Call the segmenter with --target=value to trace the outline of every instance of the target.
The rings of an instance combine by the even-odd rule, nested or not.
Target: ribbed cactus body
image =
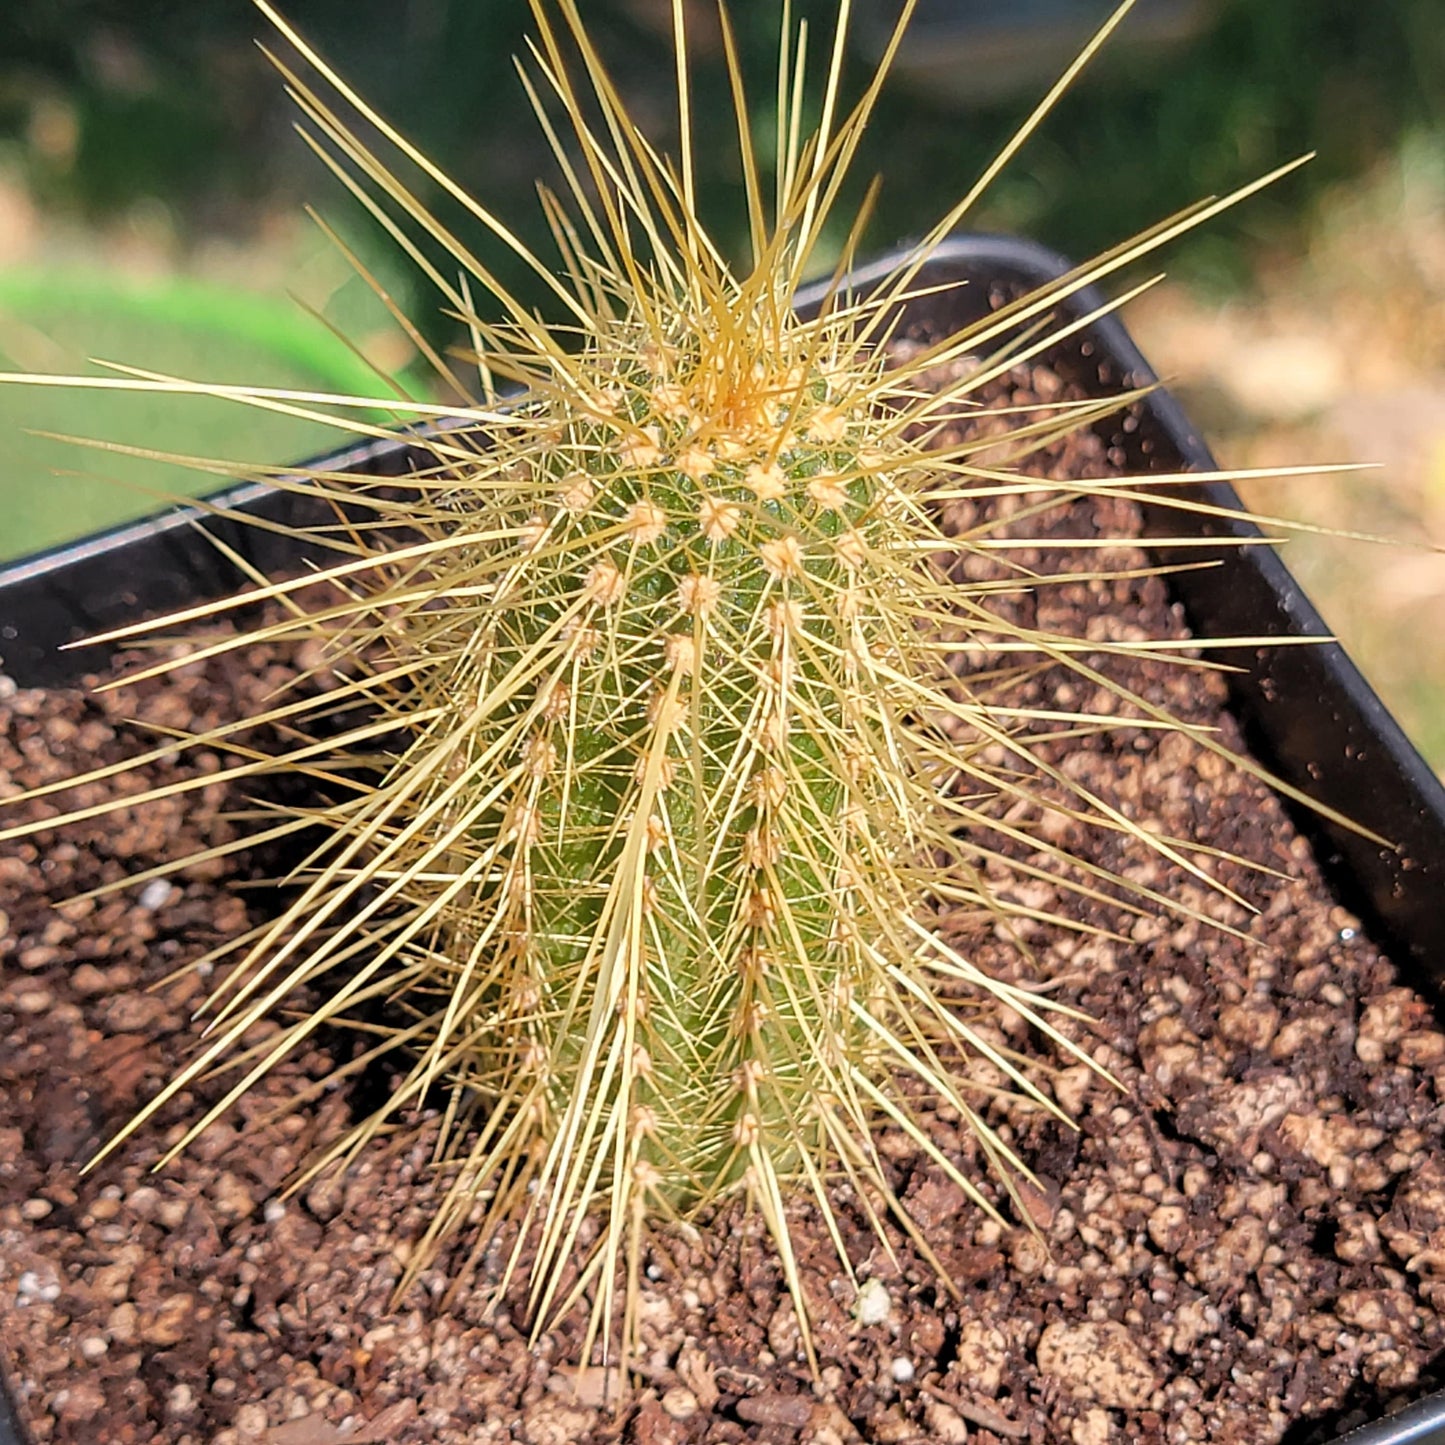
[[[434,822],[403,851],[408,906],[436,916],[419,946],[444,961],[444,1004],[427,1029],[437,1055],[453,1050],[486,1093],[515,1105],[552,1160],[549,1185],[567,1194],[572,1175],[626,1160],[626,1178],[675,1209],[711,1197],[759,1163],[770,1177],[793,1173],[826,1146],[855,1067],[880,1047],[860,1015],[859,985],[897,952],[865,920],[892,899],[916,789],[887,681],[889,665],[911,667],[901,579],[915,569],[893,471],[906,461],[868,394],[878,365],[854,356],[842,390],[827,375],[835,327],[776,329],[770,350],[702,349],[695,333],[670,345],[604,350],[578,389],[524,399],[493,453],[439,496],[434,536],[464,539],[429,562],[429,586],[444,599],[479,570],[496,582],[441,609],[414,612],[393,637],[396,661],[430,655],[419,691],[442,704],[398,761],[390,782],[418,815],[455,817],[440,851]],[[452,752],[436,767],[438,738]]]

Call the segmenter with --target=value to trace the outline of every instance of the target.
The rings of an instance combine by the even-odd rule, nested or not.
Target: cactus
[[[572,189],[571,210],[543,192],[568,279],[559,281],[508,229],[385,126],[263,2],[262,8],[336,93],[546,278],[567,321],[545,328],[296,75],[285,72],[328,157],[367,201],[470,325],[485,403],[457,408],[389,401],[404,416],[454,413],[463,424],[434,438],[435,465],[401,489],[323,475],[289,482],[364,517],[329,535],[341,559],[317,571],[111,636],[157,635],[269,597],[278,618],[190,653],[305,637],[321,642],[336,679],[267,713],[300,741],[270,757],[246,751],[237,724],[178,744],[226,751],[232,780],[298,774],[350,781],[335,802],[293,808],[266,836],[323,830],[283,915],[248,937],[240,969],[213,1003],[212,1033],[141,1120],[206,1071],[240,1056],[240,1077],[177,1150],[316,1030],[386,1002],[380,1051],[403,1051],[406,1073],[379,1113],[317,1163],[319,1169],[424,1103],[441,1102],[456,1181],[425,1242],[429,1250],[489,1200],[483,1237],[509,1222],[537,1244],[529,1288],[540,1320],[592,1289],[603,1332],[620,1281],[631,1306],[648,1222],[690,1216],[729,1191],[744,1190],[763,1214],[806,1332],[807,1309],[783,1211],[792,1185],[807,1186],[845,1256],[828,1189],[839,1178],[907,1224],[874,1143],[879,1121],[891,1123],[985,1210],[989,1200],[919,1123],[918,1095],[956,1109],[1008,1180],[1025,1168],[988,1126],[958,1058],[977,1055],[1046,1109],[1053,1101],[975,1023],[1002,1003],[1060,1042],[1046,996],[984,975],[928,921],[943,902],[1002,922],[1025,909],[991,889],[985,871],[1010,836],[1049,856],[1054,881],[1095,898],[1102,879],[1005,815],[1020,800],[1120,831],[1206,880],[1181,843],[1148,835],[1038,758],[1042,724],[1100,730],[1108,717],[1020,713],[1009,688],[1043,660],[1068,665],[1127,700],[1130,724],[1185,728],[1094,673],[1068,639],[1010,628],[991,607],[1004,541],[987,524],[950,536],[939,505],[957,495],[1056,499],[1062,490],[935,441],[984,384],[1059,337],[1033,334],[998,360],[960,364],[1216,208],[1177,220],[1040,295],[901,361],[889,355],[891,321],[924,259],[982,189],[950,209],[910,260],[860,296],[841,283],[812,320],[792,310],[888,63],[847,118],[837,120],[839,41],[816,134],[800,138],[799,45],[784,21],[776,204],[766,206],[729,36],[754,251],[748,268],[726,265],[695,214],[683,7],[675,5],[683,155],[676,168],[658,158],[610,87],[573,0],[535,1],[539,39],[526,82]],[[437,238],[506,314],[495,324],[412,241],[409,223]],[[250,1054],[242,1035],[306,984],[319,1002]],[[1075,416],[1012,419],[1019,450],[1099,413],[1075,407]],[[313,412],[348,399],[222,388],[252,404]],[[997,658],[988,674],[962,681],[948,662],[959,641]],[[1174,907],[1135,883],[1108,878],[1126,910]],[[606,1220],[577,1283],[567,1271],[594,1211]],[[573,125],[570,151],[558,138],[545,93]],[[187,388],[140,376],[95,385]],[[360,702],[364,718],[307,730]],[[1000,159],[1007,160],[1047,110],[1052,94]],[[842,277],[867,209],[842,249]]]

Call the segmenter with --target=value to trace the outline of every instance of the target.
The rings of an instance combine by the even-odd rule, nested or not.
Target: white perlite
[[[881,1323],[886,1320],[891,1310],[891,1298],[886,1287],[878,1279],[868,1279],[860,1286],[854,1308],[854,1315],[859,1325],[864,1327]]]

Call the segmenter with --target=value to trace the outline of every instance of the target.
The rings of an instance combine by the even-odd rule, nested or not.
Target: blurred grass
[[[83,533],[161,509],[172,495],[189,495],[226,484],[211,474],[118,451],[71,447],[44,432],[225,461],[278,464],[336,448],[342,439],[336,430],[318,422],[212,399],[112,391],[0,386],[0,435],[5,437],[5,506],[0,512],[0,560],[56,545]],[[167,375],[283,387],[375,393],[376,377],[341,341],[291,306],[182,280],[129,286],[98,273],[24,271],[0,273],[0,369],[67,374],[116,375],[90,359],[115,360]]]

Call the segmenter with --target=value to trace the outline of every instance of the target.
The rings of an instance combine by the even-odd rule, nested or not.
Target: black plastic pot
[[[1115,8],[1114,0],[989,0],[919,0],[890,71],[894,83],[914,89],[952,109],[976,109],[1018,94],[1038,94],[1075,58]],[[1136,10],[1110,47],[1116,65],[1127,57],[1137,64],[1176,52],[1204,30],[1218,9],[1218,0],[1157,0]],[[870,61],[876,63],[888,42],[901,10],[900,0],[860,0],[854,40]]]
[[[1275,774],[1395,845],[1385,848],[1302,807],[1292,810],[1336,895],[1395,961],[1403,978],[1440,1005],[1445,977],[1445,790],[1337,643],[1258,648],[1246,672],[1232,674],[1233,705],[1255,756]],[[150,521],[117,529],[0,569],[0,665],[21,686],[63,686],[104,665],[104,649],[60,646],[143,614],[226,594],[242,584],[237,570],[195,525],[199,522],[264,571],[301,563],[302,546],[277,532],[183,510]],[[1175,573],[1171,585],[1199,636],[1327,637],[1327,628],[1272,549],[1222,544],[1216,553],[1191,547],[1186,558],[1156,547],[1160,562],[1212,560],[1217,566]],[[1070,269],[1061,258],[1029,243],[1001,237],[958,237],[940,248],[917,280],[930,294],[911,304],[906,327],[921,336],[946,333],[1005,301],[1054,281]],[[1118,419],[1100,424],[1104,438],[1136,472],[1216,471],[1211,454],[1168,393],[1158,389],[1137,406],[1128,429]],[[1383,1420],[1384,1402],[1364,1398],[1320,1423],[1302,1422],[1289,1445],[1445,1445],[1444,1391]],[[1154,375],[1117,319],[1104,318],[1047,358],[1061,374],[1104,396],[1154,382]],[[323,461],[325,470],[399,476],[430,459],[424,433],[406,441],[360,443]],[[273,521],[304,522],[310,505],[304,496],[251,483],[212,499],[228,509]],[[1161,508],[1145,517],[1152,536],[1257,537],[1249,523]],[[1202,483],[1183,494],[1237,511],[1240,500],[1227,484]],[[1059,304],[1061,318],[1097,309],[1103,298],[1086,289]],[[18,1445],[23,1438],[0,1397],[0,1445]],[[892,270],[896,257],[854,273],[860,291]],[[950,280],[970,283],[936,291]]]

